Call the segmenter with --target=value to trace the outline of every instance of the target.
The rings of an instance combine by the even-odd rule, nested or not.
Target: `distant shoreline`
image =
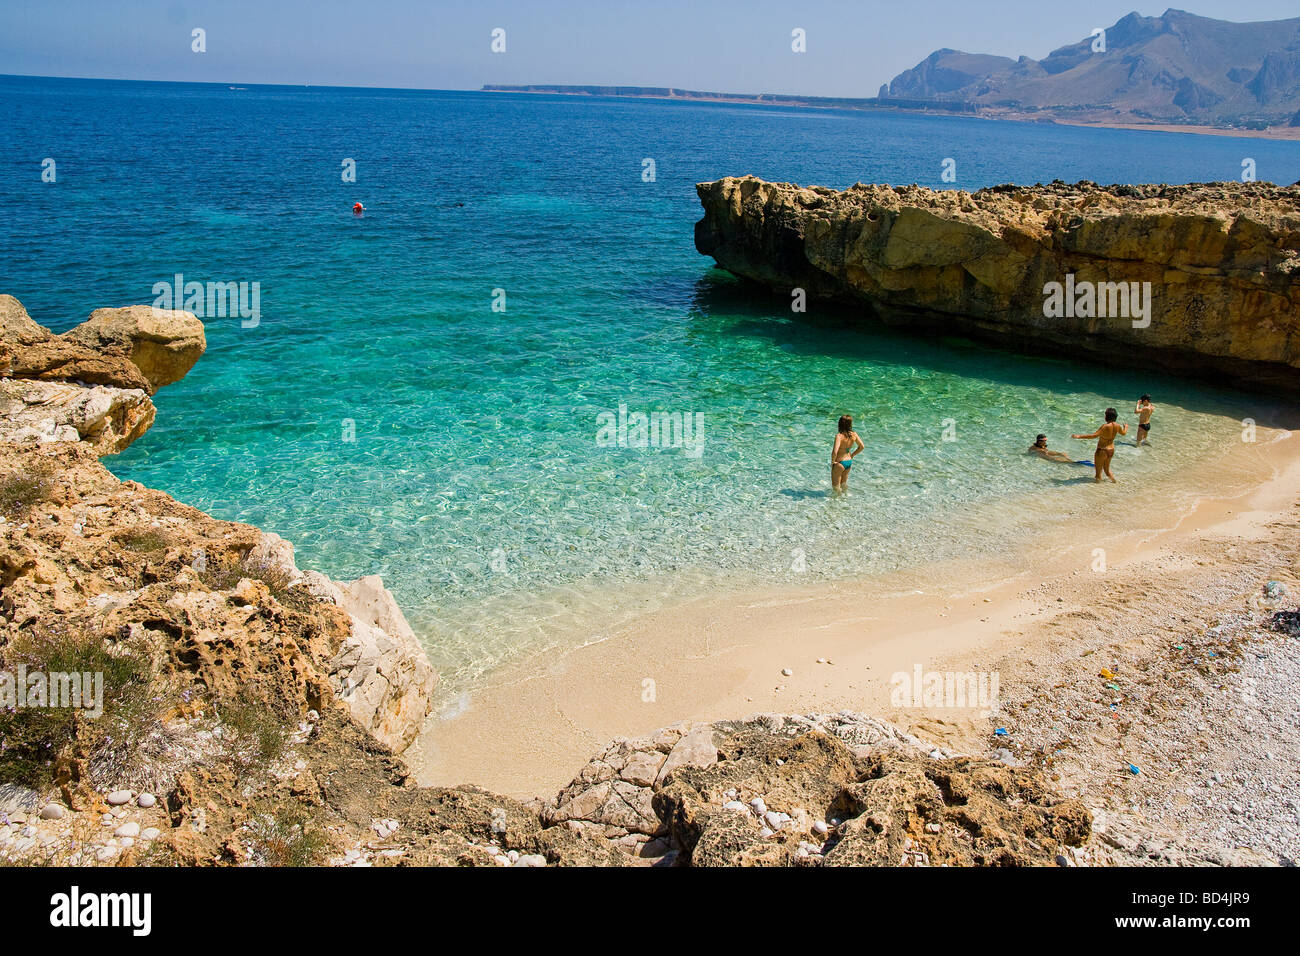
[[[1047,111],[1029,113],[978,108],[966,103],[872,97],[864,98],[845,98],[805,96],[790,94],[746,94],[690,90],[666,87],[581,86],[529,84],[525,85],[505,85],[489,84],[482,87],[481,92],[498,93],[517,93],[661,100],[683,102],[745,104],[808,109],[837,109],[927,115],[951,115],[990,120],[1006,120],[1054,125],[1265,139],[1284,141],[1300,141],[1300,126],[1271,127],[1264,129],[1252,129],[1166,123],[1137,123],[1065,118]]]

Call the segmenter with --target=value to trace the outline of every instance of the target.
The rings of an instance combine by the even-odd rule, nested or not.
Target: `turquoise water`
[[[938,185],[943,157],[957,159],[960,187],[1045,180],[1192,181],[1232,178],[1250,155],[1264,179],[1300,180],[1300,144],[935,118],[547,96],[174,85],[0,78],[0,114],[9,118],[0,146],[0,290],[17,296],[38,321],[62,331],[99,306],[154,301],[153,283],[172,279],[260,282],[261,322],[209,319],[207,355],[185,380],[160,392],[158,424],[109,467],[221,517],[253,523],[295,541],[300,564],[342,579],[379,572],[398,597],[452,690],[526,647],[591,638],[629,613],[713,586],[795,582],[880,572],[942,559],[1003,552],[1032,526],[1078,510],[1080,469],[1026,461],[1020,453],[1038,431],[1086,458],[1068,433],[1092,430],[1106,404],[1127,412],[1143,390],[1159,404],[1153,454],[1119,456],[1120,473],[1173,487],[1182,461],[1237,433],[1241,417],[1268,418],[1258,399],[1156,376],[1019,356],[962,342],[904,337],[828,314],[794,318],[783,301],[754,297],[694,251],[695,182],[734,173],[842,187],[858,180]],[[599,439],[600,414],[620,409],[699,416],[705,440],[697,457],[680,448],[608,448]],[[844,500],[829,500],[826,461],[837,415],[851,411],[868,446]],[[40,182],[43,158],[56,160],[57,183]],[[340,180],[343,159],[357,160],[357,183]],[[655,159],[656,181],[642,181],[644,158]],[[505,290],[505,311],[493,311],[495,289]]]

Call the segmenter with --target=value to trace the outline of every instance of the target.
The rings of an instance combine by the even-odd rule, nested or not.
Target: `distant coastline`
[[[1261,129],[1205,125],[1139,122],[1127,122],[1113,116],[1114,111],[1067,111],[1071,116],[1050,110],[1017,110],[981,107],[971,103],[892,97],[828,97],[765,93],[754,94],[693,90],[671,87],[530,84],[522,85],[486,84],[481,92],[518,93],[652,99],[712,103],[748,104],[813,109],[839,109],[967,116],[975,118],[1064,125],[1296,141],[1300,139],[1300,126],[1274,126]]]

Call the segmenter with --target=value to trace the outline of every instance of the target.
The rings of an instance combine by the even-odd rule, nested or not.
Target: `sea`
[[[244,284],[243,313],[205,316],[208,351],[187,377],[157,394],[157,424],[107,467],[221,518],[251,523],[293,541],[299,565],[342,579],[381,574],[454,694],[518,655],[599,639],[622,622],[666,603],[758,586],[853,580],[999,554],[1079,512],[1092,470],[1026,457],[1036,433],[1083,460],[1091,447],[1068,436],[1094,430],[1108,405],[1129,416],[1137,395],[1150,392],[1158,408],[1148,452],[1122,445],[1114,467],[1130,482],[1107,507],[1115,520],[1141,523],[1145,501],[1195,497],[1188,465],[1278,412],[1266,396],[1145,371],[1000,350],[965,339],[891,331],[845,309],[792,312],[790,300],[750,289],[695,251],[696,183],[734,174],[839,188],[871,182],[972,190],[1005,182],[1198,182],[1240,178],[1248,160],[1260,180],[1300,181],[1300,143],[921,115],[536,94],[160,83],[0,77],[0,291],[16,296],[39,323],[64,332],[99,307],[157,302],[165,290],[191,282]],[[865,443],[844,496],[830,495],[828,458],[839,415],[851,414]]]

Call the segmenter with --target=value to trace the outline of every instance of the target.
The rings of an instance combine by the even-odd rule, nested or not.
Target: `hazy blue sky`
[[[1038,58],[1134,11],[1156,16],[1164,5],[1135,5],[1133,0],[1001,0],[824,0],[711,2],[703,0],[309,0],[0,0],[0,73],[164,80],[475,89],[486,83],[536,83],[658,85],[738,92],[779,92],[851,96],[874,95],[880,85],[940,47]],[[1204,0],[1188,7],[1196,14],[1240,21],[1300,16],[1297,0]],[[789,35],[796,26],[807,32],[807,53],[792,54]],[[490,32],[497,27],[506,29],[507,52],[490,52]],[[191,53],[191,29],[206,29],[207,53]]]

